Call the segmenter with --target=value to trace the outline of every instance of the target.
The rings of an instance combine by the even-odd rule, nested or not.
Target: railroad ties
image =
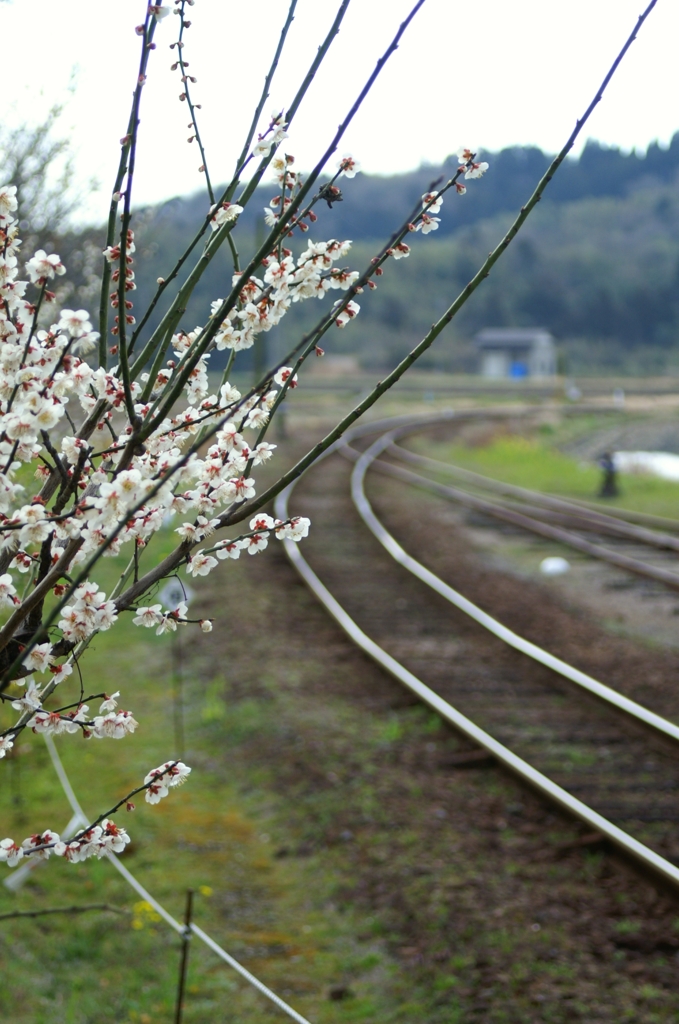
[[[361,427],[346,440],[353,444],[368,433],[379,436],[363,453],[354,452],[350,504],[345,473],[335,455],[311,472],[305,485],[304,508],[313,515],[317,536],[332,530],[333,543],[308,543],[310,565],[295,544],[286,543],[286,551],[308,586],[354,642],[477,747],[460,767],[493,758],[588,827],[588,842],[604,838],[667,885],[679,891],[677,823],[679,819],[679,733],[674,706],[652,708],[620,691],[612,680],[595,677],[521,636],[482,607],[484,590],[467,563],[464,538],[458,535],[456,552],[445,554],[450,528],[436,540],[437,529],[422,530],[432,505],[414,517],[401,484],[424,487],[439,497],[490,514],[488,509],[520,517],[512,524],[545,535],[544,526],[583,541],[580,532],[593,531],[606,537],[605,560],[679,590],[679,576],[669,568],[615,551],[618,539],[656,551],[669,550],[675,559],[679,536],[671,531],[672,523],[632,522],[578,505],[501,485],[501,502],[419,476],[401,465],[380,461],[383,453],[440,472],[441,468],[398,447],[398,438],[437,423],[437,417],[406,417]],[[364,483],[367,471],[378,468],[398,481],[381,501],[393,522],[385,526],[365,496]],[[467,471],[451,470],[460,483],[493,492],[494,481],[463,479]],[[277,516],[286,517],[291,488],[277,499]],[[585,541],[581,551],[598,558],[602,544]],[[471,584],[481,591],[476,604],[464,591]],[[503,579],[504,591],[520,583]],[[410,552],[411,546],[423,548],[416,559]],[[599,627],[589,626],[591,644]],[[447,412],[439,420],[457,419]],[[485,582],[493,587],[491,572]]]

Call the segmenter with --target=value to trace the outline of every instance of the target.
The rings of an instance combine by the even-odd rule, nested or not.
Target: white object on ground
[[[635,472],[648,473],[669,481],[679,482],[679,455],[660,451],[616,451],[613,456],[616,469],[621,472]]]
[[[544,558],[540,564],[540,570],[544,575],[551,576],[556,576],[564,574],[570,570],[570,563],[564,558],[560,556],[551,556]]]

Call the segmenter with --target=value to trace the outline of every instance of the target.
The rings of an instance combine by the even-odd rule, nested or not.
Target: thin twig
[[[0,921],[21,918],[34,918],[48,915],[59,914],[79,914],[94,911],[102,911],[125,915],[129,915],[130,911],[124,908],[120,908],[106,903],[96,903],[92,904],[76,905],[68,907],[46,908],[47,909],[28,911],[17,911],[0,914]]]
[[[522,208],[506,234],[480,267],[476,274],[416,347],[320,442],[310,452],[268,489],[254,503],[244,503],[237,511],[227,512],[220,517],[220,526],[235,523],[252,515],[269,502],[291,482],[296,479],[387,391],[399,380],[410,367],[433,343],[479,286],[489,275],[492,268],[508,247],[540,199],[550,181],[572,148],[579,134],[600,101],[606,88],[622,60],[636,38],[641,27],[656,5],[657,0],[651,0],[618,54],[582,117],[578,120],[566,143],[547,169],[527,203]]]
[[[350,1],[343,0],[335,19],[287,113],[287,124],[291,123],[295,114],[338,32]],[[187,260],[208,229],[210,218],[209,213],[198,231],[167,277],[160,281],[154,297],[131,338],[130,351],[134,345],[141,331],[148,321],[162,294],[176,277]],[[146,365],[164,336],[173,334],[174,328],[168,329],[172,310],[183,304],[178,295],[147,343],[133,368],[133,374],[141,366]],[[240,200],[240,205],[244,205],[254,193],[274,154],[272,153],[261,161]],[[242,157],[232,180],[217,201],[217,206],[232,199],[240,180],[239,176],[246,157]],[[265,91],[272,81],[290,25],[285,23],[265,85]],[[251,137],[245,149],[246,155],[251,141]],[[259,99],[262,106],[266,98],[263,91],[264,100]]]
[[[168,392],[154,402],[140,433],[141,438],[147,437],[164,417],[168,407],[178,399],[189,377],[208,348],[226,316],[237,303],[241,290],[266,257],[273,251],[280,236],[285,230],[322,173],[326,164],[338,147],[341,139],[373,87],[385,65],[398,47],[403,35],[425,0],[418,0],[402,23],[337,130],[333,138],[295,198],[252,258],[208,325],[183,357],[175,370]],[[220,240],[221,235],[229,225],[225,224],[214,234],[215,246]],[[188,296],[183,295],[182,306]],[[142,401],[148,396],[142,395]]]
[[[118,346],[119,362],[125,397],[125,403],[130,423],[133,427],[137,418],[132,394],[127,337],[127,315],[126,311],[127,281],[127,251],[131,217],[131,205],[139,127],[139,114],[142,91],[145,84],[148,60],[156,24],[156,20],[149,5],[143,29],[143,42],[137,84],[135,89],[131,117],[131,136],[129,146],[127,173],[125,188],[119,247],[118,314]]]
[[[137,93],[141,87],[138,80],[134,95],[126,134],[121,140],[121,153],[110,204],[105,248],[112,246],[115,239],[118,204],[123,183],[128,167],[128,157],[138,112]],[[106,368],[107,362],[109,292],[112,271],[109,262],[104,260],[99,312],[99,365]],[[147,38],[147,26],[149,15],[147,11],[142,40],[142,52],[140,61],[141,73],[145,73],[146,65],[150,51],[148,44],[155,29],[155,18],[151,24]]]
[[[193,80],[186,70],[187,66],[183,54],[183,37],[186,26],[185,13],[186,0],[182,0],[179,10],[180,20],[180,28],[177,46],[178,50],[178,62],[181,73],[183,86],[183,95],[186,100],[190,113],[192,129],[200,151],[202,163],[200,173],[204,173],[207,187],[209,201],[212,207],[215,202],[215,198],[209,173],[204,145],[199,130],[194,104],[192,100],[189,82]]]

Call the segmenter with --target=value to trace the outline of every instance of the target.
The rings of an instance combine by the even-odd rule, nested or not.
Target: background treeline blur
[[[655,374],[679,369],[679,132],[666,149],[653,143],[644,154],[628,154],[590,141],[578,159],[568,159],[522,233],[425,364],[455,372],[474,372],[477,364],[472,342],[474,332],[485,326],[545,326],[558,337],[563,372]],[[360,296],[361,314],[345,331],[331,330],[323,344],[328,353],[355,354],[363,367],[378,370],[404,355],[470,278],[483,257],[495,244],[550,162],[549,156],[535,147],[514,147],[484,156],[491,168],[482,181],[472,181],[465,197],[449,196],[444,203],[439,231],[426,237],[412,236],[413,256],[389,266],[376,292]],[[344,199],[330,209],[318,207],[319,218],[307,238],[352,238],[355,244],[347,263],[361,270],[434,182],[447,179],[457,164],[453,156],[441,167],[423,167],[411,173],[387,177],[362,175],[342,182]],[[204,192],[149,207],[136,215],[138,291],[133,297],[139,309],[151,298],[158,277],[166,275],[208,208]],[[102,232],[94,228],[50,237],[38,230],[39,241],[58,248],[72,273],[70,301],[95,307],[94,276]],[[230,288],[231,264],[226,247],[204,274],[182,322],[186,330],[204,324],[211,300],[223,297]],[[322,304],[312,300],[295,307],[280,328],[263,337],[272,358],[318,318],[337,293],[331,292]],[[263,208],[277,190],[266,185],[243,214],[238,234],[242,256],[246,257],[264,236]]]

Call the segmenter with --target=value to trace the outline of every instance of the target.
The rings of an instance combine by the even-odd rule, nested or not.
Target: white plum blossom
[[[267,156],[273,146],[277,146],[282,141],[289,137],[286,128],[288,126],[281,122],[281,114],[272,114],[272,127],[274,129],[270,135],[261,136],[253,148],[253,154],[256,156]]]
[[[117,853],[122,853],[130,840],[130,836],[124,828],[117,825],[109,819],[104,819],[100,823],[79,834],[71,841],[59,841],[54,844],[53,851],[56,856],[60,856],[72,863],[77,863],[85,860],[93,856],[100,858],[108,852]]]
[[[481,162],[477,163],[472,163],[471,165],[465,174],[465,179],[473,179],[481,177],[488,169],[489,166],[487,162]]]
[[[73,734],[80,731],[80,727],[76,720],[76,714],[72,717],[61,715],[57,712],[39,711],[29,720],[28,724],[36,734],[52,735]]]
[[[162,605],[158,603],[151,606],[139,607],[137,610],[137,614],[132,620],[134,624],[147,628],[152,628],[158,625],[163,620]]]
[[[240,543],[243,549],[247,550],[250,555],[254,555],[265,549],[268,545],[269,532],[263,532],[261,533],[256,533],[249,537],[243,539]]]
[[[156,629],[156,635],[162,635],[171,632],[176,632],[179,624],[183,623],[185,612],[181,613],[178,609],[173,612],[167,613],[163,615]]]
[[[0,186],[0,225],[14,219],[11,215],[18,209],[17,190],[16,186]]]
[[[431,216],[427,213],[422,213],[421,218],[416,226],[416,230],[420,230],[424,236],[432,231],[437,230],[440,222],[440,218],[433,216]]]
[[[133,733],[138,725],[131,712],[127,711],[117,711],[111,710],[107,714],[96,716],[88,726],[88,733],[97,738],[105,738],[122,739],[128,734]]]
[[[12,701],[11,705],[16,711],[33,713],[41,708],[41,692],[32,678],[28,678],[25,690],[22,696]]]
[[[487,162],[476,162],[475,158],[478,156],[478,151],[473,151],[468,148],[464,148],[459,152],[457,157],[460,167],[460,171],[465,171],[464,175],[465,179],[472,179],[481,177],[487,171],[489,166]]]
[[[442,206],[443,198],[440,193],[434,192],[427,192],[422,197],[422,202],[423,206],[428,208],[426,213],[435,214],[439,212]]]
[[[213,231],[218,230],[222,225],[236,221],[238,217],[243,211],[244,208],[234,203],[225,202],[220,205],[211,208],[210,213],[210,226]]]
[[[120,692],[118,690],[110,696],[106,696],[100,707],[100,715],[115,710],[118,706],[116,698],[120,696]]]
[[[145,776],[144,783],[147,787],[145,797],[148,803],[155,804],[168,795],[169,789],[183,785],[191,771],[182,761],[175,762],[168,762],[153,770]]]
[[[289,382],[288,386],[293,389],[297,384],[298,379],[296,373],[293,377],[293,371],[291,367],[284,367],[279,368],[279,369],[274,376],[274,382],[282,387],[287,382]]]
[[[29,672],[34,671],[43,672],[47,670],[50,664],[53,645],[48,642],[35,645],[23,661],[23,665]]]
[[[60,837],[58,833],[48,829],[43,832],[32,835],[23,841],[21,845],[23,852],[32,854],[31,860],[47,860],[53,851],[55,846],[60,843]]]
[[[345,177],[349,178],[353,178],[360,169],[360,164],[351,154],[345,154],[338,163],[337,166]]]
[[[32,283],[38,285],[42,285],[57,275],[61,275],[65,274],[66,269],[60,258],[57,254],[48,254],[40,248],[26,264],[26,270]]]
[[[73,674],[73,665],[67,662],[65,662],[59,665],[51,665],[50,668],[52,683],[56,685]]]
[[[275,521],[269,514],[260,513],[251,520],[249,525],[251,531],[264,531],[273,529],[275,525]]]
[[[62,610],[62,618],[58,624],[65,638],[76,642],[84,640],[96,631],[105,631],[113,625],[117,617],[117,610],[114,602],[106,599],[106,594],[99,590],[98,583],[84,583],[74,591],[72,604],[64,606]]]
[[[225,541],[219,544],[215,549],[215,553],[220,560],[230,559],[237,560],[240,556],[241,548],[238,542],[234,541],[231,542]]]
[[[24,851],[22,847],[18,845],[10,838],[6,838],[0,841],[0,862],[6,862],[9,867],[15,866],[24,856]]]
[[[13,748],[14,744],[13,740],[10,736],[6,735],[4,736],[0,736],[0,759],[4,758],[9,751]]]
[[[28,836],[20,845],[10,838],[0,839],[0,862],[5,862],[12,868],[26,856],[34,860],[47,860],[52,853],[75,864],[94,856],[100,858],[107,853],[121,854],[130,840],[127,830],[104,816],[99,822],[80,831],[70,840],[62,840],[59,834],[50,829]],[[146,797],[149,803],[155,803],[171,789],[184,783],[192,770],[181,762],[168,762],[147,775],[143,785],[151,784],[146,790]],[[134,806],[128,802],[128,810]]]
[[[257,465],[269,460],[272,457],[273,451],[277,446],[266,442],[260,442],[252,451],[253,465]]]
[[[344,309],[340,311],[335,320],[337,326],[342,328],[353,319],[357,316],[360,309],[360,306],[352,300],[349,300]]]
[[[82,309],[76,311],[64,309],[61,313],[58,325],[58,329],[67,333],[74,338],[79,338],[84,335],[90,333],[92,329],[92,325],[89,319],[89,315],[87,311]]]
[[[309,519],[304,517],[295,517],[288,523],[276,523],[275,528],[276,536],[280,539],[298,542],[308,536],[311,523]]]
[[[189,561],[187,565],[187,572],[194,577],[207,575],[218,563],[216,559],[209,555],[204,554],[202,550],[198,550]]]
[[[15,600],[16,590],[12,582],[12,577],[8,572],[0,576],[0,608],[9,606],[13,607]]]

